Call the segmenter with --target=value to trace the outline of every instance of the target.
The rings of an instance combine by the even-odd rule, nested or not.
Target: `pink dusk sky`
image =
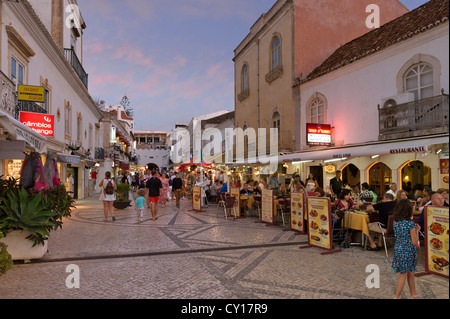
[[[224,110],[234,110],[234,76],[233,51],[249,32],[250,28],[262,14],[269,10],[277,0],[127,0],[77,0],[87,28],[84,32],[83,55],[84,66],[89,76],[89,91],[94,99],[105,100],[107,104],[118,104],[126,93],[134,110],[135,126],[136,130],[157,130],[170,131],[178,123],[188,124],[192,117]],[[427,2],[423,0],[400,0],[410,11]]]

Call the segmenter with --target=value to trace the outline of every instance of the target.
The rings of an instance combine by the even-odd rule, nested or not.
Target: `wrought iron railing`
[[[74,50],[72,49],[66,49],[68,48],[64,49],[65,56],[67,60],[71,65],[76,72],[87,89],[88,87],[88,75],[85,71],[83,67]]]
[[[42,108],[42,106],[34,102],[26,101],[21,101],[19,100],[17,105],[15,109],[15,119],[19,119],[20,112],[27,112],[36,113],[47,114],[48,112],[46,109]]]
[[[445,127],[449,127],[449,95],[444,95],[443,95],[387,107],[379,108],[379,119],[380,135],[385,135],[401,133]]]
[[[0,71],[0,94],[1,92],[0,99],[0,110],[12,116],[12,117],[15,115],[16,99],[15,85],[4,73]]]
[[[95,160],[104,160],[105,158],[105,150],[102,148],[95,148]]]

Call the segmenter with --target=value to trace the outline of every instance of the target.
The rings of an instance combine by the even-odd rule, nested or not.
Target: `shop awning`
[[[279,156],[279,162],[297,162],[319,160],[347,159],[359,157],[393,154],[418,153],[428,152],[428,146],[440,144],[449,144],[449,136],[446,137],[442,137],[415,139],[391,142],[387,141],[369,144],[343,147],[328,148],[326,149],[295,153],[282,156]]]
[[[80,156],[69,155],[63,154],[58,154],[57,157],[57,161],[62,163],[71,164],[82,164]]]
[[[31,148],[35,151],[41,154],[47,152],[47,138],[39,134],[33,130],[24,125],[20,122],[10,116],[6,113],[0,110],[0,127],[1,127],[8,132],[8,138],[15,141],[22,141],[26,142],[27,146]]]
[[[0,141],[0,160],[23,160],[25,157],[26,142],[24,141]]]

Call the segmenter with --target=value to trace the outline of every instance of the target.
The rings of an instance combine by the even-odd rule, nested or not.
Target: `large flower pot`
[[[13,260],[27,260],[40,259],[47,253],[48,243],[46,240],[44,245],[39,244],[34,247],[33,248],[34,242],[25,238],[31,234],[26,231],[21,231],[15,230],[10,232],[9,232],[5,238],[0,239],[0,242],[4,243],[8,246],[7,251],[11,256]]]
[[[130,206],[131,206],[131,201],[114,201],[113,206],[114,208],[119,209],[125,209]]]

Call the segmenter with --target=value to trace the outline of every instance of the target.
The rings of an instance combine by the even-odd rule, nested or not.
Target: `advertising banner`
[[[332,251],[333,250],[332,231],[331,206],[331,202],[329,198],[308,197],[306,207],[307,207],[306,212],[308,215],[308,239],[309,245]]]
[[[45,101],[45,89],[44,87],[34,86],[22,85],[18,85],[18,100],[23,101],[28,101],[40,103],[44,103]]]
[[[235,202],[234,206],[238,209],[236,209],[237,215],[235,215],[235,209],[231,210],[231,216],[234,217],[239,217],[240,207],[240,189],[236,188],[231,188],[230,192],[230,196],[235,197]]]
[[[297,231],[303,233],[304,233],[305,214],[304,213],[305,198],[304,193],[298,192],[294,192],[292,193],[291,194],[291,213],[290,226],[291,230]]]
[[[261,214],[261,216],[262,222],[272,224],[274,223],[274,204],[275,206],[274,199],[273,190],[262,190]]]
[[[193,210],[196,211],[202,211],[202,206],[201,191],[201,187],[199,186],[194,186],[193,189],[193,194],[192,198],[193,204]]]
[[[440,159],[440,187],[445,189],[449,189],[449,159]]]
[[[448,278],[449,278],[449,207],[426,206],[424,209],[425,219],[424,227],[425,239],[425,267],[427,272]]]
[[[40,113],[20,112],[19,121],[26,126],[30,128],[41,135],[47,137],[54,137],[55,123],[55,117],[52,115],[44,114]]]

